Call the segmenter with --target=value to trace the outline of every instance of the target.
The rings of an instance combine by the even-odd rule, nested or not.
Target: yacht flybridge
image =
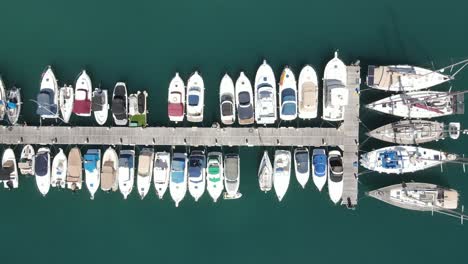
[[[277,118],[276,91],[276,82],[273,70],[269,64],[264,60],[261,66],[258,68],[255,79],[255,89],[254,93],[255,97],[255,119],[257,124],[272,124],[276,122]]]
[[[344,115],[345,107],[348,103],[348,90],[346,86],[347,84],[347,72],[346,65],[338,58],[338,54],[336,51],[333,59],[328,62],[325,68],[323,82],[323,114],[322,119],[329,121],[344,121]]]

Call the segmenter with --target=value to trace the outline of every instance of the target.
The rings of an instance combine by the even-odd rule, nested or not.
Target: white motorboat
[[[121,150],[120,153],[119,159],[118,182],[120,191],[125,199],[127,199],[128,195],[132,192],[134,183],[134,177],[135,169],[134,165],[135,161],[135,150]]]
[[[123,126],[127,125],[128,119],[128,107],[127,88],[125,83],[123,82],[117,82],[114,88],[111,108],[115,124],[119,126]]]
[[[80,74],[76,82],[75,89],[75,99],[73,107],[73,111],[76,115],[80,116],[84,116],[86,117],[91,116],[91,107],[92,85],[91,80],[89,76],[84,69]]]
[[[236,104],[238,117],[238,121],[240,125],[246,125],[253,124],[255,119],[254,114],[254,106],[252,86],[249,80],[243,72],[241,72],[237,80],[235,85],[236,99]]]
[[[21,108],[22,102],[20,88],[13,87],[13,88],[7,91],[7,100],[6,107],[7,111],[6,113],[9,121],[11,125],[15,125],[17,122],[19,118],[21,112]]]
[[[188,80],[187,85],[187,120],[191,122],[202,122],[204,114],[204,92],[205,88],[203,79],[202,78],[196,70]]]
[[[197,202],[202,195],[205,191],[206,185],[206,157],[204,151],[195,150],[191,152],[189,157],[188,174],[188,184],[189,192],[195,200]]]
[[[54,119],[59,117],[58,109],[59,97],[59,92],[56,78],[51,67],[49,65],[42,75],[40,90],[36,102],[38,107],[35,113],[41,117],[41,118],[46,119],[52,118]]]
[[[235,89],[233,81],[230,76],[226,73],[223,77],[220,84],[219,98],[220,104],[220,108],[221,120],[223,124],[230,125],[234,123],[236,118],[236,112],[235,93]]]
[[[187,155],[184,153],[174,153],[172,159],[171,164],[171,168],[170,181],[169,188],[171,196],[175,203],[175,206],[178,207],[180,202],[184,199],[187,191],[187,161]]]
[[[240,158],[238,154],[231,153],[226,155],[225,156],[223,170],[224,168],[224,178],[225,192],[223,198],[228,200],[233,199],[238,199],[243,195],[239,192],[240,182]]]
[[[382,99],[370,104],[366,105],[367,108],[384,113],[406,118],[420,119],[421,118],[431,118],[464,113],[464,92],[450,92],[428,91],[418,91],[412,92],[398,94]]]
[[[224,174],[223,165],[223,157],[221,152],[209,152],[207,162],[207,190],[215,203],[221,195],[224,189],[224,185],[223,180],[224,182],[223,172]]]
[[[275,152],[273,176],[273,185],[277,196],[279,201],[281,202],[285,195],[288,189],[290,180],[291,168],[291,152],[284,150],[276,150]]]
[[[70,118],[73,111],[74,103],[74,91],[73,87],[69,86],[65,86],[60,88],[59,95],[59,102],[60,112],[61,112],[64,123],[69,123]]]
[[[51,184],[51,168],[50,153],[50,149],[46,147],[41,147],[43,148],[39,148],[33,162],[34,172],[35,174],[36,184],[43,197],[49,192]]]
[[[323,114],[322,119],[329,121],[344,121],[344,115],[345,107],[348,103],[348,97],[349,93],[347,87],[347,69],[345,64],[338,58],[338,54],[336,51],[333,59],[328,62],[325,68],[323,82]]]
[[[137,189],[139,194],[142,200],[147,195],[151,186],[153,173],[154,150],[150,148],[143,148],[140,152],[138,159],[137,182]]]
[[[128,100],[129,106],[128,116],[129,118],[129,126],[132,127],[146,127],[147,125],[147,97],[148,95],[146,91],[140,92],[142,91],[137,91],[137,93],[133,94],[130,95]]]
[[[81,190],[82,186],[83,179],[82,172],[82,158],[80,149],[77,147],[73,147],[70,151],[68,155],[68,162],[67,179],[66,177],[67,184],[67,188],[73,191],[74,192],[80,190]]]
[[[170,175],[171,161],[170,154],[166,152],[158,152],[155,154],[153,172],[154,176],[154,186],[159,199],[162,199],[169,185]]]
[[[52,163],[51,182],[51,187],[67,188],[66,187],[66,180],[68,167],[68,163],[66,155],[64,153],[63,149],[59,148],[59,152],[57,153],[53,159]]]
[[[312,153],[312,178],[315,185],[318,189],[319,191],[323,191],[322,190],[327,181],[328,177],[328,162],[326,153],[325,149],[323,149],[317,148],[319,149],[314,149]]]
[[[270,191],[273,185],[273,169],[269,156],[268,151],[265,150],[259,167],[258,173],[260,190],[266,192]]]
[[[13,149],[9,148],[7,148],[4,152],[2,158],[2,164],[0,172],[0,182],[3,182],[4,188],[9,189],[14,189],[18,188],[19,183],[18,172],[15,155]]]
[[[34,168],[33,163],[35,156],[35,152],[34,148],[30,145],[25,145],[22,150],[18,164],[19,169],[22,175],[34,175]]]
[[[90,192],[91,200],[95,200],[94,199],[95,194],[99,188],[101,179],[101,149],[89,149],[84,156],[85,181],[89,192]]]
[[[101,190],[108,192],[113,191],[117,191],[119,186],[118,181],[118,175],[119,163],[118,156],[116,152],[112,147],[108,147],[104,153],[102,159],[101,182]]]
[[[184,120],[185,110],[185,97],[186,93],[185,89],[185,85],[183,81],[177,72],[171,81],[169,86],[168,99],[168,114],[170,121],[176,122],[180,122]]]
[[[6,100],[5,85],[1,76],[0,77],[0,121],[3,120],[6,112]]]
[[[343,163],[342,159],[341,152],[337,150],[333,150],[329,152],[328,159],[329,174],[328,175],[328,189],[330,198],[333,203],[337,204],[341,200],[343,192]]]
[[[279,97],[280,115],[280,119],[286,121],[293,120],[297,118],[297,83],[294,74],[290,68],[286,66],[282,73],[280,78],[279,89]]]
[[[255,119],[258,124],[274,124],[277,119],[276,80],[273,70],[269,64],[264,60],[262,64],[258,69],[256,74],[254,87],[255,85]]]
[[[104,125],[106,122],[108,118],[109,109],[108,98],[108,90],[105,89],[95,88],[92,95],[92,111],[93,111],[96,122],[100,125]]]
[[[309,150],[306,148],[296,148],[294,152],[295,170],[295,172],[296,178],[300,185],[301,185],[303,189],[307,183],[310,176],[310,161]]]
[[[317,117],[318,107],[318,90],[319,92],[318,80],[316,72],[311,65],[307,65],[303,67],[300,73],[298,81],[298,114],[299,118],[306,119],[311,119]]]

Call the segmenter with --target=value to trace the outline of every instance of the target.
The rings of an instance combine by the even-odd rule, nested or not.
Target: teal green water
[[[220,79],[227,70],[234,77],[243,69],[251,79],[263,58],[267,58],[278,76],[284,64],[290,65],[297,73],[302,65],[310,62],[322,75],[324,66],[337,48],[347,64],[359,58],[362,65],[402,63],[441,66],[468,56],[466,11],[468,5],[466,1],[359,1],[244,1],[109,1],[29,1],[17,0],[2,4],[0,20],[0,72],[9,87],[15,84],[23,89],[23,96],[31,100],[37,94],[40,75],[46,65],[53,65],[60,83],[73,83],[80,70],[85,67],[91,74],[94,83],[111,89],[116,81],[126,81],[130,90],[147,89],[150,97],[150,124],[168,125],[166,106],[167,86],[175,71],[179,71],[186,79],[195,68],[202,72],[206,86],[206,126],[218,119],[217,93]],[[413,212],[391,207],[364,197],[364,191],[405,180],[416,180],[438,183],[458,189],[462,194],[462,203],[468,204],[468,177],[458,165],[446,165],[443,174],[436,168],[412,175],[396,176],[365,174],[360,177],[361,200],[355,212],[332,204],[327,193],[318,193],[310,183],[306,190],[301,190],[293,177],[288,193],[282,203],[277,202],[273,192],[265,194],[258,189],[256,173],[261,154],[258,148],[241,148],[241,191],[244,195],[240,200],[213,202],[206,193],[198,204],[188,195],[179,208],[175,208],[169,196],[159,202],[153,193],[142,202],[135,193],[125,202],[119,193],[111,194],[97,193],[95,201],[90,201],[86,190],[76,194],[63,191],[51,191],[44,200],[39,194],[32,178],[21,178],[20,189],[15,191],[0,190],[2,232],[0,236],[2,263],[90,263],[99,262],[126,263],[352,263],[377,261],[381,263],[408,262],[419,263],[466,262],[465,250],[468,244],[468,229],[455,219]],[[449,140],[426,145],[460,154],[467,152],[466,136],[457,141]],[[362,110],[362,118],[368,127],[373,128],[396,119]],[[21,120],[37,125],[33,103],[26,102]],[[465,70],[452,84],[455,90],[465,89],[468,74]],[[381,92],[362,92],[362,104],[384,96]],[[364,151],[385,145],[371,139],[361,146]],[[468,119],[462,115],[441,120],[459,120],[464,125]],[[74,120],[75,124],[87,121]]]

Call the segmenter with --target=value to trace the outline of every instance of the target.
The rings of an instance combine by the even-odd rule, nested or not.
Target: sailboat
[[[379,172],[380,173],[389,173],[400,174],[418,171],[439,165],[447,162],[457,160],[457,155],[435,150],[414,146],[403,146],[399,145],[397,146],[393,146],[381,148],[361,155],[360,164],[367,169]]]
[[[282,201],[288,189],[290,180],[291,168],[291,152],[284,150],[276,150],[274,159],[273,180],[273,185],[277,196],[279,201]]]
[[[37,103],[38,107],[35,114],[39,115],[42,119],[48,119],[52,118],[53,119],[58,118],[58,104],[59,98],[57,81],[52,69],[51,66],[48,66],[42,75],[40,89],[39,93],[37,97]]]
[[[43,148],[39,148],[33,162],[34,172],[35,174],[36,184],[42,196],[46,196],[50,189],[51,184],[51,168],[50,153],[50,149],[46,147],[41,147]]]
[[[239,192],[240,182],[240,158],[238,154],[232,153],[225,155],[224,164],[223,169],[224,167],[224,178],[225,192],[223,198],[228,200],[233,199],[238,199],[243,195]]]
[[[128,119],[127,108],[128,110],[127,88],[125,83],[123,82],[117,82],[114,88],[111,108],[113,116],[114,121],[116,125],[121,126],[127,125]]]
[[[68,168],[66,182],[67,180],[67,188],[73,191],[74,192],[80,190],[81,190],[82,186],[83,179],[82,178],[82,159],[80,149],[77,147],[73,147],[70,151],[68,155]]]
[[[254,95],[255,93],[255,121],[259,124],[274,124],[277,120],[276,85],[276,81],[275,76],[273,70],[269,64],[268,64],[265,59],[258,69],[256,74],[254,86],[255,88]]]
[[[60,88],[59,93],[59,104],[60,112],[61,112],[64,123],[69,123],[70,118],[73,111],[74,103],[74,91],[73,87],[69,86],[65,86]]]
[[[343,192],[343,162],[341,152],[337,150],[331,150],[328,155],[328,165],[329,169],[328,180],[328,186],[329,196],[333,203],[337,204],[342,198]]]
[[[258,172],[259,184],[260,190],[266,193],[266,192],[270,191],[273,185],[273,170],[271,162],[269,156],[268,151],[265,150],[260,164]]]
[[[35,152],[34,148],[30,145],[25,145],[22,150],[21,152],[20,159],[18,163],[19,170],[22,175],[34,175],[34,168],[33,163],[35,156]]]
[[[108,118],[109,109],[108,98],[108,91],[107,89],[95,88],[92,95],[92,109],[96,122],[100,125],[104,125],[106,122]]]
[[[206,159],[204,151],[195,150],[191,152],[189,157],[188,174],[188,184],[189,192],[195,200],[196,203],[205,191],[206,185]]]
[[[347,69],[345,64],[338,58],[338,54],[336,51],[333,59],[328,62],[325,68],[323,82],[323,114],[322,119],[329,121],[344,121],[344,115],[345,107],[348,103],[348,89],[346,88],[347,82]]]
[[[254,123],[254,104],[253,97],[252,86],[249,80],[243,72],[241,72],[240,75],[236,81],[235,87],[236,95],[236,105],[238,117],[238,121],[240,125],[248,125]]]
[[[94,200],[95,194],[99,188],[101,179],[101,149],[89,149],[84,156],[84,160],[85,180],[87,187],[91,197],[89,199]]]
[[[73,111],[76,115],[80,116],[84,116],[86,117],[91,116],[91,107],[92,85],[91,80],[89,76],[84,69],[79,76],[76,82],[75,89],[75,99],[73,107]]]
[[[184,108],[185,110],[185,85],[183,81],[177,72],[171,81],[169,86],[168,99],[168,114],[170,121],[179,122],[183,121],[185,113]]]
[[[57,153],[53,159],[52,164],[51,182],[51,186],[55,188],[55,187],[64,188],[66,187],[66,178],[67,174],[68,166],[67,158],[63,151],[63,149],[59,148],[59,152]]]
[[[139,194],[142,200],[147,195],[151,186],[153,172],[154,150],[150,148],[143,148],[140,152],[138,159],[137,182],[137,189]]]
[[[132,192],[134,183],[134,177],[135,169],[134,165],[135,161],[135,150],[120,150],[119,162],[118,179],[119,189],[125,199],[127,199],[128,195]]]
[[[223,77],[221,81],[220,86],[219,96],[220,106],[221,120],[223,124],[230,125],[234,123],[236,116],[235,90],[233,81],[230,76],[226,73]]]
[[[319,191],[323,191],[322,190],[327,181],[328,177],[328,164],[327,157],[325,149],[321,148],[317,148],[313,150],[312,155],[312,178],[315,185]]]
[[[16,161],[15,155],[13,149],[9,148],[7,148],[4,152],[2,158],[2,164],[0,172],[0,182],[3,182],[4,188],[9,189],[14,189],[18,188],[19,182],[18,175],[19,177]]]
[[[154,163],[153,172],[154,176],[153,180],[157,196],[162,199],[169,185],[171,162],[171,158],[169,152],[156,152],[154,159]]]
[[[304,119],[311,119],[317,117],[318,103],[318,91],[319,91],[317,74],[311,65],[307,65],[303,67],[300,73],[298,81],[298,114],[299,118]]]
[[[7,91],[7,102],[6,106],[7,110],[7,116],[10,123],[10,124],[15,125],[17,122],[19,118],[21,111],[22,100],[21,97],[20,88],[13,87],[13,88]]]
[[[367,108],[380,112],[406,118],[431,118],[464,113],[464,92],[450,92],[428,91],[417,91],[415,92],[411,92],[393,95],[370,104],[366,105]]]
[[[310,176],[310,163],[309,150],[306,148],[296,148],[294,152],[295,170],[296,179],[302,187],[304,189],[307,183]]]
[[[206,167],[207,173],[207,190],[214,202],[216,203],[218,199],[221,195],[224,189],[224,185],[223,180],[224,180],[223,173],[224,173],[223,166],[223,157],[221,152],[209,152],[208,154],[207,169]]]
[[[184,153],[174,153],[172,157],[171,166],[170,182],[169,187],[170,193],[172,198],[175,203],[175,206],[178,207],[180,202],[184,199],[187,191],[187,155]]]
[[[6,100],[5,85],[1,76],[0,77],[0,121],[3,120],[6,112]]]
[[[203,79],[196,70],[188,80],[187,85],[187,100],[186,98],[187,104],[187,120],[190,122],[202,122],[204,114],[204,93],[205,88]]]
[[[112,147],[108,147],[104,153],[102,159],[101,182],[101,190],[108,192],[113,191],[117,191],[119,186],[118,181],[118,169],[119,163],[118,156],[116,152]]]
[[[286,66],[282,73],[280,78],[279,89],[279,97],[280,115],[280,119],[286,121],[293,120],[297,118],[297,83],[294,74],[290,68]]]

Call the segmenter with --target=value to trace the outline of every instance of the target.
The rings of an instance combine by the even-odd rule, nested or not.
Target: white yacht
[[[274,160],[273,181],[273,185],[277,196],[279,201],[281,202],[285,195],[288,189],[290,180],[291,168],[291,152],[284,150],[276,150]]]
[[[117,191],[119,186],[118,183],[118,169],[119,163],[118,156],[116,152],[112,147],[108,147],[104,153],[102,159],[101,182],[101,190],[108,192],[113,191]]]
[[[33,163],[35,155],[35,151],[34,148],[30,145],[25,145],[22,150],[18,164],[19,169],[22,175],[34,175],[34,168]]]
[[[309,150],[306,148],[296,148],[294,152],[295,172],[296,178],[300,185],[304,188],[308,181],[310,176],[310,161]]]
[[[63,121],[68,124],[72,113],[73,112],[74,102],[74,90],[72,86],[65,86],[60,88],[59,95],[59,101],[60,113],[61,111]]]
[[[88,191],[89,191],[91,200],[95,200],[94,199],[95,194],[99,188],[101,179],[101,149],[89,149],[84,156],[84,160],[85,180],[87,187]]]
[[[114,88],[111,108],[115,124],[119,126],[123,126],[127,125],[128,121],[128,103],[127,88],[125,83],[123,82],[117,82]]]
[[[269,64],[264,60],[261,66],[258,68],[255,79],[255,92],[254,90],[255,98],[255,120],[257,124],[274,124],[277,119],[276,80],[273,70]]]
[[[346,86],[347,84],[347,70],[346,65],[338,58],[338,54],[339,53],[335,52],[334,58],[328,62],[325,68],[323,82],[323,114],[322,119],[329,121],[344,121],[344,115],[345,107],[348,103],[348,90]]]
[[[42,119],[47,119],[51,118],[53,119],[58,118],[59,112],[58,114],[59,92],[56,78],[51,67],[52,66],[48,66],[44,73],[42,75],[40,90],[36,102],[38,107],[35,114],[39,115]]]
[[[185,97],[186,93],[185,88],[185,84],[177,72],[171,81],[169,86],[168,99],[168,114],[170,121],[176,122],[180,122],[184,120],[185,110]]]
[[[64,189],[66,188],[66,179],[68,167],[68,163],[67,158],[62,149],[60,147],[58,152],[53,159],[52,163],[51,182],[51,186],[55,188],[56,187],[58,187]]]
[[[249,80],[243,72],[241,72],[240,75],[236,81],[235,87],[236,95],[236,105],[238,117],[238,121],[240,125],[248,125],[254,123],[254,104],[253,97],[252,86]]]
[[[50,149],[46,147],[41,147],[43,148],[39,148],[33,162],[34,172],[35,174],[36,184],[41,194],[44,196],[49,192],[51,184],[50,185],[51,179],[51,168],[50,153]]]
[[[226,73],[223,77],[220,84],[219,98],[220,104],[220,108],[221,120],[223,124],[227,125],[231,125],[234,123],[236,116],[235,90],[233,81],[230,76]]]
[[[2,164],[0,172],[0,182],[3,182],[4,188],[9,189],[14,189],[18,188],[19,182],[18,175],[19,177],[16,161],[15,155],[13,149],[9,148],[7,148],[4,152],[2,158]]]
[[[135,161],[135,150],[120,150],[119,162],[118,179],[119,189],[125,199],[127,199],[128,195],[132,192],[134,183],[134,177],[135,169],[134,165]]]
[[[191,152],[189,157],[188,172],[188,185],[189,191],[192,196],[195,199],[196,203],[205,191],[206,185],[206,157],[204,151],[195,150]]]
[[[196,70],[188,80],[187,85],[187,120],[190,122],[202,122],[204,114],[204,92],[205,88],[203,79],[202,78]]]
[[[327,157],[325,149],[317,148],[319,149],[314,149],[312,153],[312,178],[315,185],[318,189],[319,191],[323,191],[322,190],[327,181],[328,175],[328,164]]]
[[[95,88],[92,95],[92,109],[96,122],[100,125],[104,125],[106,122],[108,118],[109,109],[108,98],[108,90],[106,89]]]
[[[282,73],[280,78],[279,89],[279,97],[280,115],[280,119],[286,121],[293,120],[297,118],[297,83],[294,74],[290,68],[286,66]]]
[[[75,89],[75,99],[73,107],[73,112],[77,115],[86,117],[91,116],[91,107],[92,85],[91,80],[89,76],[84,69],[79,76],[76,82]]]
[[[169,185],[170,176],[171,160],[170,153],[166,152],[158,152],[155,154],[153,172],[154,176],[154,185],[156,192],[157,196],[162,199]]]
[[[260,190],[266,192],[270,191],[273,185],[273,169],[269,156],[268,151],[265,150],[259,167],[258,174]]]
[[[139,194],[142,200],[147,195],[151,186],[153,173],[154,150],[150,148],[143,148],[140,152],[138,160],[137,181],[137,189]]]
[[[341,200],[343,192],[343,163],[342,159],[341,152],[337,150],[333,150],[329,152],[328,159],[329,174],[328,175],[328,189],[330,198],[333,203],[337,204]]]
[[[78,190],[81,190],[82,186],[83,179],[82,176],[82,159],[80,149],[77,147],[73,147],[70,151],[68,155],[68,167],[66,180],[67,184],[67,188],[73,191],[74,192]]]
[[[215,203],[221,195],[224,189],[224,185],[223,180],[224,182],[223,172],[224,174],[223,165],[223,157],[221,152],[209,152],[207,162],[207,190]]]
[[[187,191],[187,155],[184,153],[174,153],[172,159],[171,164],[171,168],[170,181],[169,188],[171,196],[175,203],[175,206],[178,207],[180,202],[184,199]]]
[[[224,168],[224,178],[225,192],[223,198],[228,200],[233,199],[238,199],[243,195],[239,192],[240,182],[240,158],[238,154],[227,154],[225,156],[223,170]]]
[[[317,117],[318,103],[318,90],[319,92],[318,80],[316,72],[311,65],[307,65],[303,67],[300,73],[298,81],[298,114],[299,118],[304,119],[311,119]]]

